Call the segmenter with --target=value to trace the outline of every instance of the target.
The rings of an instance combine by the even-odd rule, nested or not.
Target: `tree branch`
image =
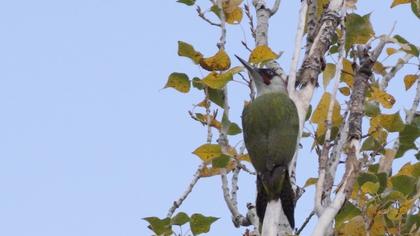
[[[186,199],[191,192],[197,182],[200,178],[201,177],[200,174],[202,170],[205,166],[205,163],[201,163],[203,164],[200,164],[195,173],[193,176],[192,180],[185,191],[184,192],[176,201],[174,201],[172,206],[168,211],[167,217],[171,218],[176,209],[180,207],[185,199]]]
[[[270,16],[273,16],[278,11],[281,1],[282,0],[276,0],[270,12]]]

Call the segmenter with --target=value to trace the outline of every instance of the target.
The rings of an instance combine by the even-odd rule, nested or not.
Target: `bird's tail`
[[[259,175],[257,177],[257,193],[256,206],[257,214],[262,224],[264,217],[268,201],[278,199],[280,198],[282,205],[283,210],[287,218],[292,229],[293,229],[295,224],[294,219],[295,198],[295,194],[291,185],[290,178],[287,169],[280,170],[283,167],[279,167],[279,170],[276,168],[270,173],[263,176]]]

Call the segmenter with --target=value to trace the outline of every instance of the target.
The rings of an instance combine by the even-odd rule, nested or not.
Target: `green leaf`
[[[232,157],[223,154],[222,155],[213,159],[212,160],[212,167],[215,168],[225,168],[228,164],[231,158]]]
[[[312,185],[316,184],[318,180],[318,178],[308,178],[305,183],[303,187],[304,188],[305,188]]]
[[[362,16],[361,16],[357,14],[353,13],[346,16],[346,30],[347,30],[345,46],[347,52],[353,44],[365,44],[369,39],[375,35],[373,28],[370,21],[370,14],[369,14]]]
[[[195,50],[193,46],[189,44],[182,41],[178,41],[178,55],[181,56],[189,58],[196,64],[198,64],[203,57],[203,55],[199,52]]]
[[[378,193],[381,193],[386,189],[387,185],[387,178],[388,178],[387,174],[382,172],[383,173],[377,173],[376,175],[379,181],[380,186],[378,190]]]
[[[364,111],[365,111],[366,116],[373,117],[378,115],[379,113],[380,115],[380,110],[379,105],[375,102],[369,102],[369,101],[365,103]]]
[[[242,131],[240,127],[235,123],[230,123],[230,124],[227,134],[230,135],[236,135],[241,133]]]
[[[176,225],[180,226],[185,224],[186,223],[190,221],[190,220],[189,216],[185,213],[183,212],[179,212],[178,214],[171,219],[171,223],[172,225]]]
[[[408,195],[412,193],[415,189],[416,185],[416,180],[414,177],[403,175],[399,175],[391,177],[391,182],[394,190],[395,190],[404,194],[404,195]]]
[[[210,101],[211,101],[217,105],[223,108],[225,99],[225,96],[222,90],[212,89],[213,88],[208,88],[208,94]]]
[[[327,63],[325,68],[323,72],[323,86],[325,90],[331,80],[334,76],[335,74],[336,68],[335,64],[329,63]]]
[[[214,13],[217,17],[221,18],[221,10],[217,5],[213,5],[210,9],[210,11]]]
[[[193,154],[197,155],[199,158],[206,162],[211,160],[216,157],[218,157],[222,155],[221,148],[221,146],[217,144],[203,144],[195,150],[194,149]]]
[[[413,166],[412,175],[415,177],[420,177],[420,162],[418,162],[412,165]]]
[[[209,232],[211,224],[215,222],[215,221],[219,219],[215,217],[208,217],[204,216],[201,214],[194,214],[191,216],[190,227],[191,231],[194,235],[198,235],[200,234]]]
[[[199,89],[197,90],[202,90],[206,87],[205,86],[202,82],[198,77],[194,77],[192,80],[192,85],[193,87]]]
[[[358,208],[348,201],[346,201],[344,205],[338,213],[335,218],[335,225],[337,229],[345,222],[361,214],[361,212]]]
[[[400,132],[399,139],[400,145],[398,151],[396,155],[396,158],[400,157],[408,150],[412,149],[416,149],[415,141],[420,135],[420,130],[415,124],[411,124],[409,125],[405,125],[404,129]]]
[[[400,44],[400,45],[405,52],[413,55],[417,57],[419,57],[419,51],[416,46],[408,42],[406,39],[399,35],[395,35],[394,37]]]
[[[195,0],[177,0],[178,3],[182,3],[186,5],[191,6],[195,4]]]
[[[380,187],[380,185],[377,181],[376,183],[368,181],[369,182],[365,182],[361,187],[362,192],[366,193],[375,194],[377,193]]]
[[[188,93],[190,89],[191,85],[190,81],[187,75],[183,73],[179,73],[175,72],[171,74],[170,75],[166,84],[164,87],[164,88],[168,88],[170,87],[175,89],[180,92],[184,93]]]
[[[414,14],[420,19],[420,1],[418,0],[412,0],[411,3],[411,8]]]
[[[373,126],[378,126],[378,125],[384,128],[389,132],[398,132],[403,130],[404,128],[404,124],[399,114],[399,112],[397,112],[393,114],[382,114],[373,118],[372,117],[371,124]]]
[[[370,136],[363,142],[361,150],[364,151],[377,151],[382,148],[381,147],[380,143],[378,141],[377,142],[373,136]]]
[[[402,235],[412,235],[409,233],[412,233],[417,232],[417,231],[420,226],[420,214],[417,213],[416,215],[409,214],[407,217],[407,221],[406,222],[403,226],[402,233]]]
[[[311,118],[312,110],[312,105],[309,105],[309,107],[306,114],[305,121],[309,120],[310,116]]]
[[[142,219],[146,221],[151,225],[147,226],[157,235],[166,235],[164,236],[170,235],[172,234],[172,230],[170,222],[170,218],[159,219],[158,217],[147,217]]]
[[[360,173],[357,179],[357,181],[359,185],[359,186],[363,186],[364,183],[369,182],[377,183],[378,181],[378,179],[376,175],[374,174],[368,173],[362,172],[364,173]]]

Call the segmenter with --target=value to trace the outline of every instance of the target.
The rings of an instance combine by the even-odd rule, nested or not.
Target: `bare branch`
[[[306,21],[306,17],[308,8],[307,0],[303,0],[301,3],[301,7],[299,15],[299,19],[296,36],[295,37],[295,42],[294,53],[292,59],[289,75],[287,91],[290,94],[295,92],[295,85],[297,69],[297,66],[299,59],[301,48],[302,39],[304,34],[304,30]]]
[[[240,214],[235,204],[232,200],[230,195],[229,192],[228,182],[225,169],[223,169],[221,175],[222,183],[222,187],[224,199],[232,215],[232,219],[235,226],[236,227],[243,226],[247,226],[251,225],[251,223],[247,218]]]
[[[282,0],[276,0],[271,10],[271,12],[270,16],[273,16],[278,11],[281,1]]]
[[[296,235],[300,235],[300,234],[309,222],[311,218],[315,215],[315,211],[312,211],[305,220],[301,227],[296,231]]]
[[[414,57],[414,55],[410,54],[406,54],[403,58],[399,59],[397,63],[390,71],[390,72],[385,75],[381,81],[380,86],[380,87],[383,91],[387,87],[389,82],[396,74],[410,59]]]
[[[238,177],[241,169],[238,165],[234,170],[232,175],[231,186],[231,196],[232,202],[237,209],[237,192],[239,188],[238,187]]]
[[[212,135],[213,137],[211,123],[212,119],[210,113],[211,113],[210,106],[209,96],[208,92],[208,88],[205,88],[205,95],[206,111],[206,115],[207,121],[206,119],[207,125],[207,143],[211,143],[212,141]]]
[[[200,178],[201,177],[200,174],[205,165],[203,162],[202,165],[201,163],[197,169],[197,170],[193,176],[192,180],[185,191],[184,192],[176,201],[174,201],[172,206],[168,211],[167,217],[171,218],[176,209],[180,207],[185,199],[186,199],[191,192],[197,182]]]
[[[220,11],[221,27],[220,25],[221,30],[221,34],[219,42],[217,45],[219,49],[224,49],[226,42],[226,29],[225,24],[226,24],[224,12],[223,10]],[[218,9],[223,9],[223,0],[217,0],[217,6],[220,8]]]
[[[417,111],[418,105],[419,107],[420,99],[420,75],[417,75],[417,85],[415,98],[414,98],[412,106],[410,110],[409,109],[409,113],[406,118],[406,122],[409,124],[411,124]]]
[[[256,39],[256,35],[253,19],[252,15],[250,11],[250,7],[248,3],[247,2],[244,6],[246,15],[248,17],[249,21],[250,30],[253,38],[254,38],[254,40]]]
[[[219,27],[221,27],[221,24],[213,22],[205,16],[205,14],[198,5],[196,9],[196,10],[198,14],[199,17],[203,19],[203,20],[207,22],[211,25]]]

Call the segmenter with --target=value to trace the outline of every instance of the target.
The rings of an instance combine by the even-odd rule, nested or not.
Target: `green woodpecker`
[[[244,108],[242,115],[242,120],[244,140],[247,149],[252,163],[257,172],[257,193],[256,208],[260,221],[263,222],[267,204],[269,201],[281,199],[283,210],[293,230],[294,222],[295,195],[291,185],[288,171],[288,167],[294,155],[296,148],[299,129],[299,122],[298,113],[295,104],[287,95],[286,85],[279,75],[271,69],[263,68],[256,68],[241,58],[237,57],[248,71],[255,83],[257,91],[257,98]]]

